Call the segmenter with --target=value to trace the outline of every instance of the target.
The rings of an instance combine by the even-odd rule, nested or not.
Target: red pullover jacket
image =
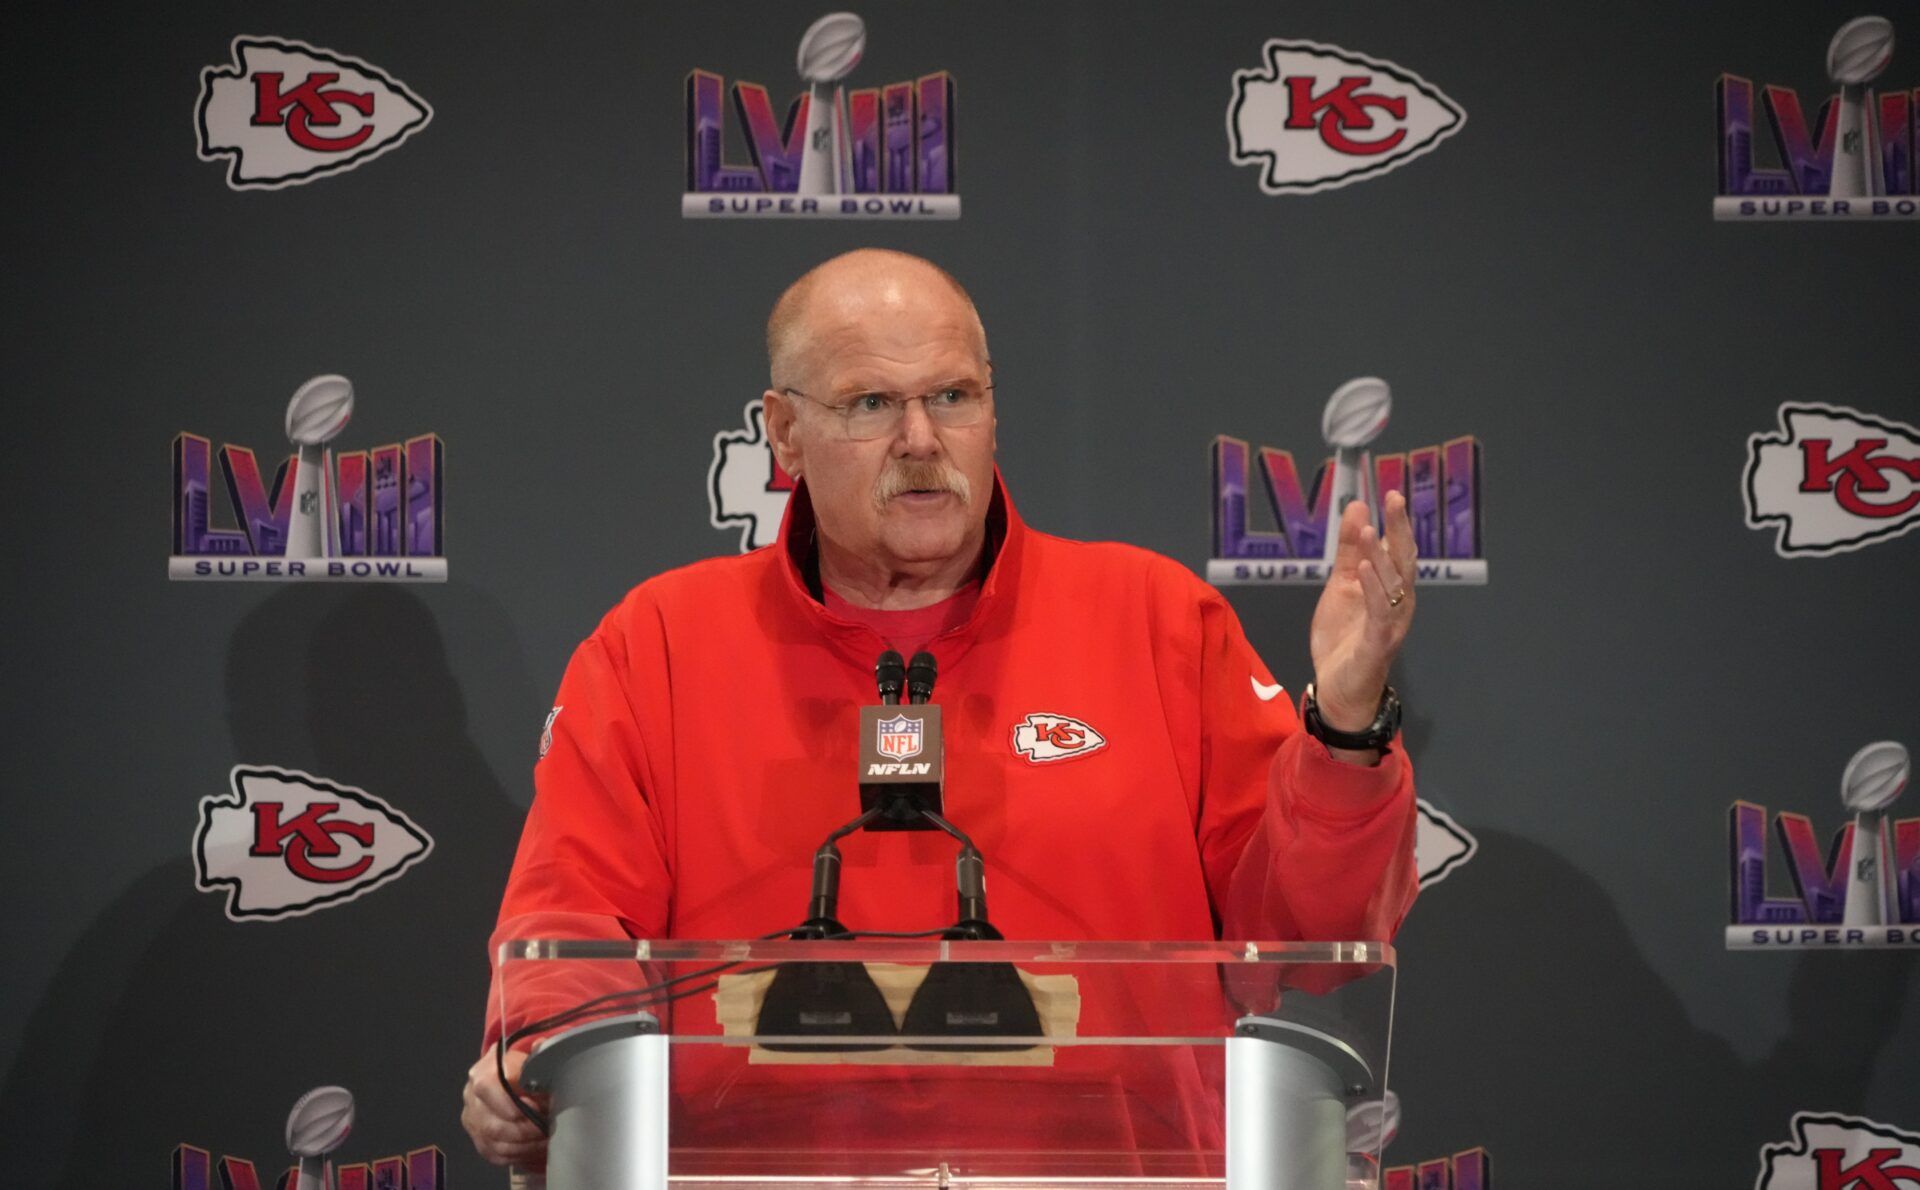
[[[1176,562],[1131,546],[1069,541],[1027,528],[998,478],[988,521],[991,566],[970,619],[927,645],[940,662],[934,701],[944,708],[946,815],[974,838],[986,860],[991,920],[1008,938],[1030,940],[1341,940],[1390,938],[1416,893],[1414,796],[1410,764],[1397,746],[1374,768],[1342,764],[1302,730],[1295,709],[1251,648],[1227,600]],[[811,593],[804,573],[814,536],[804,484],[793,495],[776,545],[671,571],[637,586],[578,648],[563,679],[493,941],[530,937],[755,938],[806,918],[813,854],[825,835],[859,812],[854,766],[858,707],[876,701],[872,665],[887,644],[870,629],[833,616]],[[935,832],[859,832],[845,839],[839,919],[854,931],[935,930],[954,921],[954,842]],[[696,996],[676,1007],[712,1013],[711,1001]],[[549,1005],[514,1005],[517,1023]]]

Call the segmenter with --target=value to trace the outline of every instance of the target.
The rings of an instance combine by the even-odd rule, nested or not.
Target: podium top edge
[[[497,961],[752,962],[1003,962],[1073,964],[1258,964],[1395,966],[1396,958],[1392,944],[1381,940],[1320,942],[1219,940],[1191,941],[953,941],[934,939],[849,939],[845,940],[575,939],[549,937],[506,940],[498,947]]]

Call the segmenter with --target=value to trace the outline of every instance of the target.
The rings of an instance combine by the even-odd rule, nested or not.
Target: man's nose
[[[924,399],[914,399],[907,402],[902,412],[902,421],[896,438],[908,455],[921,456],[936,453],[940,447],[937,426],[926,409]]]

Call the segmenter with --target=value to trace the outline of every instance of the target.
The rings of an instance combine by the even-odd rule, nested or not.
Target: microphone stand
[[[1037,1007],[1017,969],[1009,962],[939,962],[933,964],[911,1000],[901,1031],[909,1037],[1035,1037],[1042,1033]],[[962,845],[956,861],[958,920],[943,936],[950,940],[1003,940],[1003,934],[988,921],[984,883],[984,859],[970,837],[938,812],[922,809],[921,815]],[[950,1046],[908,1042],[908,1048],[938,1051],[1001,1052],[1031,1049],[1032,1044]]]
[[[958,913],[956,924],[943,936],[950,940],[1004,940],[1004,935],[993,926],[987,918],[983,856],[969,837],[955,825],[934,810],[921,809],[921,815],[962,845],[956,861],[956,878]]]
[[[866,1036],[890,1037],[898,1034],[890,1008],[863,963],[856,962],[784,963],[778,966],[762,1000],[755,1027],[756,1035],[807,1037]],[[794,940],[828,940],[849,934],[837,917],[841,856],[836,842],[864,826],[881,812],[876,806],[831,833],[815,853],[808,919],[789,935]],[[888,1049],[887,1041],[834,1044],[762,1041],[762,1047],[771,1051],[812,1052],[850,1052]]]

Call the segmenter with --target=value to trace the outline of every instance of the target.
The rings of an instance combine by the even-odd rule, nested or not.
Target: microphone
[[[875,675],[883,705],[860,707],[857,771],[862,810],[872,815],[867,830],[933,830],[922,816],[925,811],[941,811],[944,755],[940,707],[929,703],[938,667],[932,654],[921,650],[903,669],[898,651],[889,649],[876,662]],[[902,677],[911,706],[899,706]]]
[[[883,705],[898,705],[907,674],[905,664],[900,653],[892,648],[881,653],[876,664],[876,678],[880,699]]]
[[[910,703],[917,705],[929,703],[937,674],[937,661],[929,651],[921,650],[914,655],[907,669],[907,685]]]

